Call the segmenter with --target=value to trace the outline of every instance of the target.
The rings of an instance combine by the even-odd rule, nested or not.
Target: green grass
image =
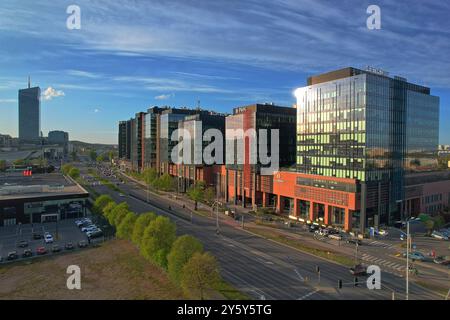
[[[226,299],[231,300],[252,300],[249,296],[234,288],[233,286],[221,279],[220,283],[216,286],[215,290],[216,290],[223,295]]]
[[[354,265],[354,261],[353,259],[335,252],[329,251],[308,246],[302,243],[298,240],[290,238],[284,235],[276,234],[272,233],[268,231],[257,228],[251,227],[246,227],[247,230],[263,237],[289,246],[311,254],[315,256],[321,257],[338,263],[349,267]]]

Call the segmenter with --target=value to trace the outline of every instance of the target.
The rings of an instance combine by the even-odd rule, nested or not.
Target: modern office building
[[[400,77],[390,77],[385,73],[361,70],[354,68],[346,68],[309,78],[307,86],[296,90],[297,104],[297,169],[299,173],[320,176],[356,180],[355,189],[360,198],[357,209],[351,212],[353,224],[363,230],[368,226],[377,226],[381,223],[389,223],[401,217],[405,195],[405,172],[432,170],[437,168],[436,155],[438,140],[439,118],[439,98],[431,95],[429,88],[410,83]],[[296,184],[307,186],[315,183],[308,179],[299,179]],[[326,214],[322,206],[319,210],[320,217]]]
[[[245,207],[247,203],[251,202],[253,206],[267,199],[261,200],[265,195],[265,188],[270,188],[270,182],[268,176],[261,175],[262,162],[259,156],[260,146],[258,142],[261,137],[260,129],[267,129],[267,151],[270,152],[271,148],[271,130],[275,129],[279,129],[279,167],[289,168],[295,164],[295,156],[296,112],[296,108],[276,106],[272,104],[255,104],[247,106],[232,109],[234,114],[226,117],[226,144],[234,146],[230,149],[227,147],[226,153],[233,152],[234,157],[233,164],[227,161],[226,169],[221,171],[220,192],[227,201],[231,200],[235,203],[240,202]],[[231,134],[243,130],[244,135],[240,137]],[[256,134],[254,138],[245,134],[247,132],[251,132],[253,129]],[[239,145],[244,146],[244,155],[240,154]],[[252,162],[251,158],[252,154],[256,156]]]
[[[36,143],[40,141],[41,135],[40,107],[40,98],[41,92],[39,87],[30,87],[30,80],[28,83],[28,88],[19,90],[18,94],[19,110],[19,138],[21,142],[30,143]]]
[[[157,153],[157,147],[159,144],[159,133],[158,129],[159,123],[159,116],[163,111],[169,109],[166,107],[156,107],[149,108],[145,116],[144,127],[145,125],[144,144],[144,168],[158,168],[157,161],[158,160]]]
[[[57,130],[53,131],[48,132],[48,138],[47,140],[48,144],[53,144],[62,147],[64,157],[68,155],[69,145],[69,136],[68,132],[60,131],[55,131]]]
[[[204,181],[208,187],[216,184],[213,165],[220,165],[224,163],[225,159],[225,145],[223,139],[225,135],[225,115],[212,112],[206,112],[202,111],[201,113],[186,116],[184,120],[180,120],[178,124],[178,129],[180,129],[180,137],[185,145],[180,156],[182,163],[178,165],[173,165],[169,172],[178,178],[178,191],[184,192],[198,181]],[[221,143],[220,151],[214,148],[210,151],[211,159],[204,159],[203,154],[209,145],[213,148],[213,142]],[[208,138],[212,140],[204,139],[205,133],[215,135]],[[211,129],[217,130],[215,132],[208,131]],[[211,163],[212,160],[217,160],[217,162]],[[215,141],[216,137],[219,141]]]
[[[118,155],[120,159],[130,160],[131,158],[131,120],[127,120],[125,121],[120,121],[119,124],[118,148]]]

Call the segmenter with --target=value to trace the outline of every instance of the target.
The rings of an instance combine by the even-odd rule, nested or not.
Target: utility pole
[[[407,221],[407,242],[406,261],[406,300],[409,300],[409,248],[410,234],[409,225],[409,221]]]

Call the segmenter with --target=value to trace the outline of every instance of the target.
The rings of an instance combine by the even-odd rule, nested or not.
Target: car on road
[[[31,257],[33,254],[31,249],[25,249],[22,254],[22,257],[26,258],[27,257]]]
[[[450,259],[447,259],[447,257],[441,256],[437,257],[433,260],[434,263],[444,265],[450,265]]]
[[[28,242],[26,240],[22,240],[18,242],[17,246],[21,248],[24,248],[28,246]]]
[[[37,255],[43,255],[47,253],[47,249],[45,247],[41,246],[42,247],[38,247],[36,250]]]
[[[346,243],[351,244],[358,244],[358,246],[361,246],[363,244],[361,240],[357,238],[353,238],[355,237],[351,238],[347,238],[346,240]]]
[[[318,230],[319,230],[320,226],[319,228],[319,225],[313,224],[309,227],[309,232],[314,232]]]
[[[7,260],[12,261],[10,260],[14,260],[18,258],[18,255],[16,251],[13,251],[9,252],[7,256]]]
[[[119,197],[124,197],[126,196],[122,193],[119,193]]]
[[[448,236],[447,236],[443,233],[437,231],[433,231],[431,235],[433,237],[440,240],[447,240],[449,239]]]
[[[34,240],[38,240],[43,238],[42,234],[38,233],[33,233],[32,238]]]
[[[423,261],[427,260],[425,256],[421,252],[417,252],[417,251],[415,252],[410,252],[409,255],[409,259],[411,259],[413,261]],[[403,253],[403,257],[407,258],[406,257],[406,253]]]
[[[45,233],[44,240],[46,244],[53,243],[54,240],[52,235],[48,233],[46,235]]]
[[[367,275],[367,271],[366,267],[361,264],[358,264],[348,270],[350,271],[350,273],[355,276],[365,276]]]
[[[73,250],[74,248],[74,246],[72,242],[69,242],[65,244],[65,249],[68,250]]]
[[[83,241],[79,241],[78,243],[78,247],[80,248],[84,248],[88,246],[88,245],[87,241],[81,240]]]
[[[58,244],[54,244],[56,245],[53,245],[51,251],[55,253],[58,252],[62,251],[61,250],[60,246]]]

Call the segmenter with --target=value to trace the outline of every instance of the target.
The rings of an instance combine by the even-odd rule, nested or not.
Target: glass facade
[[[144,167],[156,167],[157,155],[157,150],[156,146],[157,142],[157,127],[156,129],[157,114],[148,112],[145,116],[144,127],[145,125],[144,134]]]

